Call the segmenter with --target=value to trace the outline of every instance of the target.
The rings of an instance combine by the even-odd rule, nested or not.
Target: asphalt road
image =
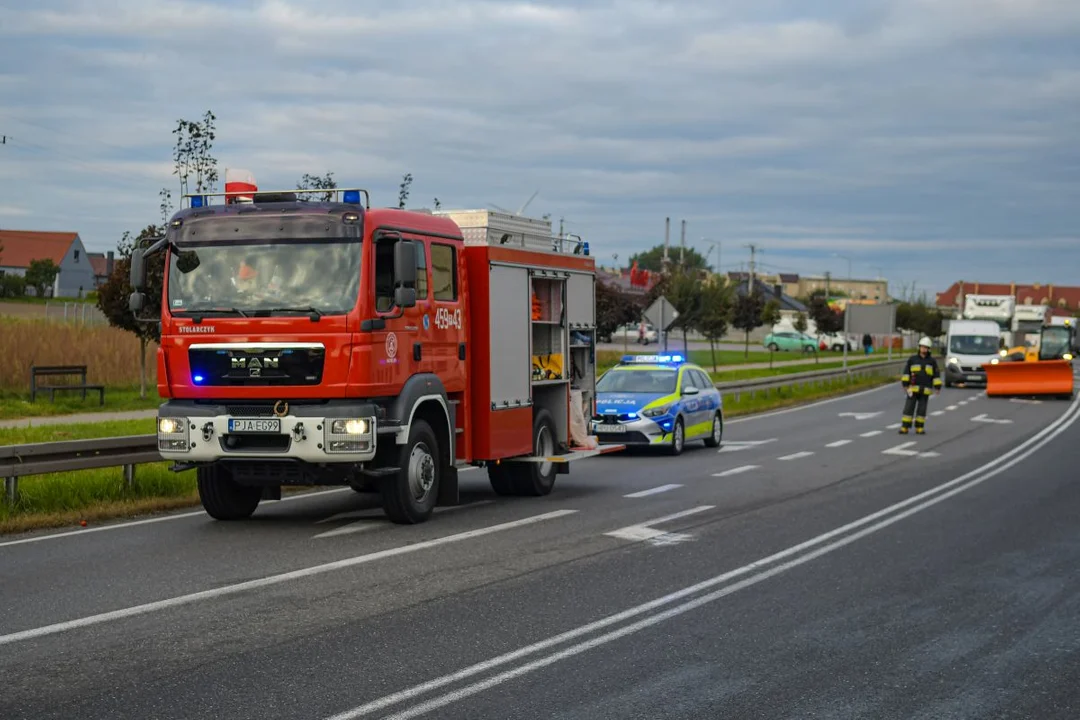
[[[435,718],[757,718],[816,717],[933,718],[1080,718],[1080,528],[1080,487],[1073,478],[1080,459],[1079,401],[1016,402],[986,398],[977,390],[951,389],[932,399],[927,437],[896,436],[903,396],[895,386],[798,409],[729,422],[720,452],[691,445],[679,459],[631,452],[578,462],[547,498],[496,499],[482,471],[463,474],[464,504],[413,528],[389,524],[369,499],[346,490],[264,504],[248,523],[216,523],[199,512],[82,530],[0,539],[0,717],[5,718]]]

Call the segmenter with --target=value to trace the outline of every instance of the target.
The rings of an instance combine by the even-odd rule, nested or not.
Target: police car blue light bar
[[[685,357],[677,353],[672,355],[625,355],[621,358],[623,363],[659,364],[668,363],[680,363],[685,361]]]

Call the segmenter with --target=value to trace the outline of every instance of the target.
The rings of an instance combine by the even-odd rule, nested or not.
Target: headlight
[[[959,364],[959,359],[955,357],[951,357],[948,359],[948,363],[953,364]]]
[[[657,417],[665,415],[670,411],[672,404],[668,404],[660,407],[648,409],[641,412],[641,415],[645,417]]]
[[[995,358],[991,359],[991,364],[999,364],[1000,360],[999,358]]]
[[[158,446],[159,450],[172,451],[189,451],[189,422],[187,418],[181,417],[159,417],[157,424]]]
[[[373,443],[372,435],[375,425],[375,418],[338,418],[326,422],[324,434],[324,452],[331,453],[366,452],[371,450]]]
[[[1064,352],[1063,359],[1067,360],[1071,360],[1074,358],[1073,357],[1072,353],[1065,353]]]

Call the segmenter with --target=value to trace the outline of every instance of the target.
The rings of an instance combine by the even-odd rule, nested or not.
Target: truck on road
[[[169,219],[164,236],[131,254],[131,310],[138,315],[146,306],[148,262],[163,261],[157,383],[163,402],[157,416],[158,450],[176,471],[195,469],[202,507],[216,520],[250,517],[262,499],[279,499],[286,485],[349,485],[359,492],[377,492],[387,516],[396,523],[425,522],[437,506],[458,503],[458,469],[472,465],[486,468],[492,489],[502,495],[546,495],[571,461],[623,448],[619,445],[601,446],[584,432],[595,408],[595,264],[586,242],[552,237],[549,222],[485,211],[419,211],[372,207],[363,189],[262,192],[247,184],[241,191],[183,196],[189,203]]]

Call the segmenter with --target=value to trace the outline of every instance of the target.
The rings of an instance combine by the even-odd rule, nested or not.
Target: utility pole
[[[685,271],[685,261],[686,239],[686,221],[684,218],[681,222],[680,258],[680,265]]]
[[[826,301],[828,301],[831,296],[830,293],[830,279],[831,275],[830,271],[825,271],[825,277]]]
[[[751,253],[749,264],[749,271],[748,294],[753,294],[755,279],[755,260],[757,248],[755,244],[749,244],[744,246],[749,248]]]
[[[665,227],[664,246],[662,266],[662,270],[666,272],[669,259],[670,225],[670,217],[665,217]]]

